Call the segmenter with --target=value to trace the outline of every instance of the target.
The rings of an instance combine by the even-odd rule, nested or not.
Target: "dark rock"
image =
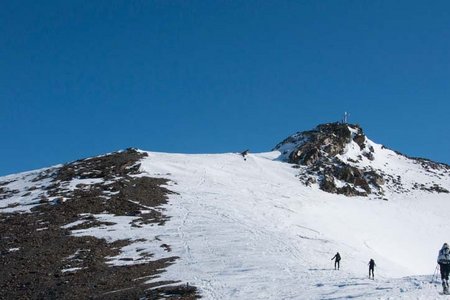
[[[320,182],[320,188],[325,191],[331,193],[335,193],[337,192],[337,188],[334,182],[334,178],[332,176],[326,175],[325,175]]]
[[[286,149],[283,145],[293,145],[290,153],[286,152],[288,162],[294,164],[306,166],[306,170],[299,169],[309,176],[301,179],[304,184],[310,185],[315,182],[312,178],[316,177],[321,189],[328,192],[342,194],[349,196],[366,196],[372,192],[371,185],[375,188],[377,193],[382,192],[381,185],[384,184],[383,177],[374,171],[366,176],[366,170],[357,167],[357,163],[362,160],[364,156],[370,160],[376,159],[373,154],[374,150],[373,146],[366,147],[367,140],[361,127],[357,125],[338,123],[330,123],[317,126],[314,130],[298,133],[286,139],[275,147],[275,149]],[[352,141],[359,145],[361,153],[356,156],[357,160],[350,158],[344,161],[336,157],[343,154],[348,145]],[[342,182],[344,185],[338,188],[335,183],[335,180]]]
[[[364,152],[363,155],[367,158],[372,161],[375,159],[373,153],[371,152]]]
[[[362,134],[362,132],[357,134],[353,137],[353,141],[359,145],[361,151],[362,150],[365,148],[365,135]]]

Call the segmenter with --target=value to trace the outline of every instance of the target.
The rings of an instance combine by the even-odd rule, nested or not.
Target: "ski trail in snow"
[[[167,187],[178,194],[171,194],[169,204],[165,208],[171,217],[164,227],[164,242],[171,245],[174,254],[181,258],[161,275],[161,280],[180,278],[198,287],[204,299],[347,299],[351,298],[372,299],[433,299],[436,295],[436,286],[428,284],[430,277],[422,281],[415,279],[384,279],[389,262],[383,259],[375,274],[376,280],[370,280],[365,277],[368,270],[367,263],[372,255],[378,263],[376,237],[365,236],[364,231],[352,224],[365,224],[368,215],[360,214],[366,210],[379,215],[387,214],[383,207],[391,206],[389,216],[409,218],[410,216],[402,210],[398,212],[394,203],[378,202],[340,197],[336,202],[336,196],[305,188],[298,181],[295,170],[289,166],[262,156],[249,155],[246,162],[239,155],[174,155],[149,153],[149,159],[143,161],[142,168],[151,176],[166,177],[175,183]],[[331,259],[337,249],[343,256],[341,271],[334,271]],[[371,230],[382,223],[367,223]],[[359,230],[360,234],[353,238],[352,230]]]
[[[296,276],[298,265],[306,263],[299,249],[279,236],[281,230],[274,226],[275,231],[268,231],[267,228],[259,229],[260,219],[267,216],[261,216],[256,212],[241,210],[233,206],[227,206],[225,210],[215,203],[226,200],[219,197],[207,197],[198,197],[199,191],[206,182],[209,186],[215,183],[213,178],[209,183],[206,170],[198,166],[192,177],[196,179],[184,192],[182,197],[186,200],[184,208],[185,212],[182,224],[179,228],[181,240],[186,250],[186,258],[189,264],[193,264],[195,259],[190,250],[189,244],[192,240],[190,236],[184,233],[189,218],[195,212],[201,212],[201,218],[218,221],[222,224],[238,228],[229,235],[232,236],[238,233],[238,237],[245,237],[248,250],[254,255],[264,256],[272,258],[291,257],[291,263],[286,264],[280,259],[275,263],[276,267],[289,277]],[[211,242],[206,234],[201,238],[201,243],[207,253],[204,257],[214,257],[214,265],[220,270],[216,276],[203,275],[203,279],[199,281],[206,299],[223,299],[232,288],[222,283],[227,281],[220,279],[222,276],[228,276],[233,273],[242,274],[253,272],[258,268],[258,264],[247,264],[245,256],[241,259],[231,258],[234,263],[229,271],[229,258],[227,254],[228,248],[223,248]],[[257,206],[265,201],[264,196],[251,188],[246,188],[240,191],[239,201],[246,201],[245,206]],[[228,182],[232,186],[239,186],[243,184],[237,179],[231,177]],[[271,243],[271,247],[266,247],[267,240]],[[235,288],[235,294],[239,295],[239,290]],[[281,186],[272,184],[272,186]]]

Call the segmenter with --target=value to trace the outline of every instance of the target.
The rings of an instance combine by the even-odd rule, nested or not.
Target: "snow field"
[[[181,258],[162,275],[162,279],[181,279],[199,287],[205,299],[336,299],[340,297],[358,297],[382,299],[409,297],[429,297],[437,294],[435,285],[428,283],[431,277],[397,278],[404,276],[431,274],[434,270],[437,251],[447,237],[446,219],[442,213],[442,207],[448,207],[450,198],[446,195],[417,192],[410,195],[392,197],[389,201],[356,197],[350,198],[326,193],[314,188],[303,186],[295,175],[299,172],[288,164],[277,161],[278,152],[249,155],[246,161],[238,154],[196,155],[149,153],[149,157],[142,161],[141,170],[149,176],[167,178],[173,181],[167,188],[178,193],[170,196],[169,204],[164,207],[171,220],[161,229],[165,234],[159,237],[172,247],[172,254]],[[375,282],[366,279],[368,269],[367,264],[370,258],[374,258],[377,264]],[[334,271],[331,259],[337,250],[342,254],[342,270]]]

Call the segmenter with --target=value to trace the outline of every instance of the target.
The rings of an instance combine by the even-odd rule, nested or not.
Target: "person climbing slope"
[[[449,293],[449,282],[448,284],[450,269],[450,249],[448,244],[444,243],[438,254],[437,263],[439,264],[444,295]]]
[[[335,259],[335,269],[336,271],[336,267],[338,271],[340,267],[340,263],[341,257],[338,251],[336,254],[331,260]]]
[[[372,279],[374,279],[374,268],[376,265],[374,260],[372,259],[371,258],[368,264],[369,266],[369,279],[370,279],[372,275]]]

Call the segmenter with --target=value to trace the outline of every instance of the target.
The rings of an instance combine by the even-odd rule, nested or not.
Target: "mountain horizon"
[[[156,299],[165,297],[175,299],[232,299],[328,299],[359,296],[368,299],[388,297],[408,299],[412,297],[432,299],[438,294],[432,276],[437,250],[447,237],[447,217],[445,212],[450,206],[450,169],[447,165],[405,156],[370,140],[358,125],[338,122],[321,124],[310,130],[296,133],[279,142],[272,151],[263,153],[241,152],[217,154],[183,154],[149,152],[132,148],[38,170],[0,177],[0,232],[5,242],[1,246],[0,286],[8,297],[102,298]],[[377,265],[374,281],[367,279],[367,263],[373,257]],[[342,255],[341,270],[335,271],[330,260],[337,251]]]

